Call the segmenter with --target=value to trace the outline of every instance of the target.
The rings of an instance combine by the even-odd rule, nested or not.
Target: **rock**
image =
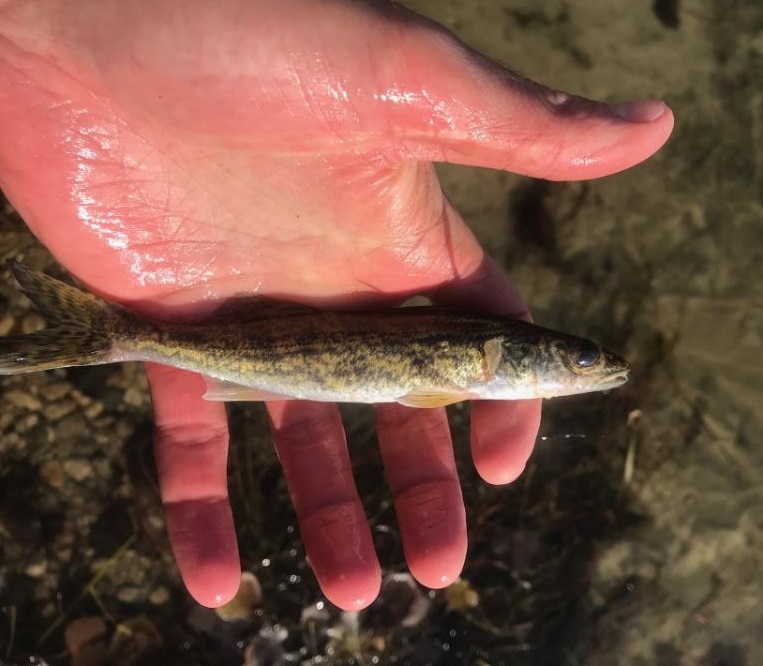
[[[445,596],[447,603],[449,609],[462,612],[469,609],[474,608],[479,604],[479,595],[471,586],[469,581],[460,578],[445,589]]]
[[[384,577],[381,588],[379,598],[376,603],[384,609],[388,622],[393,626],[414,627],[421,623],[428,613],[431,605],[431,599],[421,591],[419,586],[409,573],[393,573]]]
[[[44,396],[47,402],[51,403],[59,401],[71,394],[71,386],[66,382],[57,381],[59,382],[50,382],[44,389]]]
[[[47,570],[47,561],[43,558],[36,561],[31,562],[25,569],[25,573],[32,578],[40,578]]]
[[[5,411],[2,413],[0,413],[0,431],[4,431],[11,425],[15,422],[16,418],[16,414],[12,411]]]
[[[53,488],[60,489],[64,484],[65,478],[63,465],[57,460],[48,460],[41,464],[39,470],[40,477],[50,486]]]
[[[63,418],[55,424],[55,429],[53,432],[53,439],[59,441],[75,441],[81,438],[84,433],[90,433],[91,429],[81,412],[76,411]]]
[[[123,398],[124,403],[129,406],[134,407],[141,407],[144,403],[144,396],[142,392],[134,387],[129,387],[125,392]]]
[[[219,617],[227,621],[246,620],[253,616],[256,609],[262,602],[262,589],[258,579],[252,572],[243,572],[239,589],[234,598],[226,604],[215,609],[215,611]]]
[[[45,417],[51,421],[58,421],[72,413],[77,409],[77,404],[72,398],[60,401],[54,402],[47,404],[43,411]]]
[[[67,384],[67,388],[71,396],[80,407],[87,407],[91,405],[93,401],[91,397],[83,393],[76,388],[72,388]]]
[[[4,397],[12,404],[17,407],[31,411],[39,411],[42,407],[42,403],[37,397],[26,391],[18,389],[12,389],[5,392]]]
[[[153,590],[150,594],[148,598],[150,603],[156,606],[162,605],[168,602],[170,598],[170,593],[168,589],[163,586],[159,586]]]
[[[85,415],[89,420],[93,420],[97,418],[103,411],[104,407],[102,403],[98,402],[94,402],[87,406],[84,411]]]
[[[94,472],[97,476],[103,479],[109,479],[112,477],[113,469],[111,464],[108,460],[104,459],[100,459],[93,462],[93,466]]]
[[[123,603],[132,604],[139,603],[145,599],[145,593],[141,588],[133,586],[126,586],[121,588],[120,588],[117,594],[117,599]]]
[[[75,458],[67,460],[63,463],[63,468],[67,475],[77,482],[81,482],[93,476],[93,468],[90,462],[84,459],[79,459]]]
[[[119,624],[112,638],[109,648],[109,660],[103,664],[117,664],[121,666],[131,666],[152,663],[162,663],[146,658],[155,653],[162,644],[162,638],[159,632],[152,622],[144,615],[138,615]]]
[[[36,413],[30,413],[24,417],[17,420],[15,424],[15,431],[22,434],[26,433],[36,426],[39,422],[39,415]]]
[[[71,656],[71,663],[75,666],[93,666],[106,663],[107,653],[106,633],[107,629],[105,620],[100,617],[93,616],[75,619],[67,626],[64,632],[64,638],[66,646]]]

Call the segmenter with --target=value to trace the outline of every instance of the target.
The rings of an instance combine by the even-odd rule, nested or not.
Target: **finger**
[[[512,482],[521,475],[534,447],[540,425],[542,399],[514,401],[475,401],[472,405],[472,422],[471,445],[473,459],[478,472],[485,481],[492,484],[502,484]]]
[[[445,409],[415,409],[393,404],[377,405],[377,430],[387,478],[392,491],[406,559],[412,575],[423,585],[433,588],[441,588],[453,582],[459,575],[464,563],[467,547],[466,518]]]
[[[499,484],[512,481],[520,475],[533,449],[540,425],[542,399],[517,401],[473,401],[471,408],[472,419],[471,442],[472,454],[475,466],[482,477],[490,483]],[[518,291],[497,264],[483,254],[477,244],[463,244],[460,249],[462,254],[455,258],[456,263],[476,264],[477,268],[457,280],[442,286],[429,295],[434,302],[503,314],[530,321],[530,314]],[[454,219],[458,215],[449,206],[447,212]]]
[[[323,592],[332,603],[346,610],[358,610],[367,606],[379,595],[381,574],[366,517],[355,487],[340,414],[336,405],[301,401],[267,402],[276,450],[281,461],[298,520],[307,555]]]
[[[155,449],[160,489],[170,541],[184,582],[191,595],[202,605],[214,607],[224,604],[234,596],[239,586],[241,576],[238,549],[227,489],[227,460],[228,438],[226,411],[223,404],[203,400],[205,385],[200,375],[156,364],[146,364],[155,415]]]
[[[495,168],[551,180],[589,179],[618,172],[641,162],[653,154],[665,143],[673,128],[673,115],[663,101],[650,99],[624,103],[607,104],[547,88],[497,64],[471,49],[439,25],[413,22],[394,43],[395,53],[385,53],[386,66],[377,75],[375,101],[387,127],[387,138],[393,133],[401,138],[406,157]]]

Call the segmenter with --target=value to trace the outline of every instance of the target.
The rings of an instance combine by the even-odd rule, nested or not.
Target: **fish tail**
[[[113,324],[119,314],[113,306],[90,294],[16,262],[10,262],[11,271],[25,294],[34,304],[46,320],[47,328],[27,335],[0,338],[0,375],[9,375],[64,367],[102,364],[114,361]]]

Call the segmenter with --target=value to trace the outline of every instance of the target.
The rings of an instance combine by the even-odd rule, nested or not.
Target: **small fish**
[[[245,318],[188,324],[148,321],[89,293],[13,262],[10,269],[24,292],[46,318],[49,328],[23,336],[0,338],[0,376],[72,366],[82,366],[131,361],[152,361],[202,373],[208,378],[207,400],[268,400],[281,399],[373,403],[395,402],[414,407],[435,407],[472,399],[522,399],[567,395],[615,388],[628,381],[629,363],[592,342],[507,317],[472,313],[429,306],[362,312],[326,312],[299,305],[261,306]]]

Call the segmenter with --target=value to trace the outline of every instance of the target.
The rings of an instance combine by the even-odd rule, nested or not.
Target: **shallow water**
[[[388,578],[383,601],[358,617],[338,613],[323,605],[298,539],[280,471],[266,441],[264,416],[257,406],[232,408],[231,486],[245,567],[255,573],[264,591],[256,614],[246,622],[226,623],[188,601],[171,562],[161,519],[150,451],[150,416],[144,378],[138,367],[98,368],[3,380],[0,417],[0,659],[41,655],[53,663],[65,663],[63,632],[82,618],[101,619],[109,636],[132,636],[112,657],[148,646],[169,663],[241,664],[244,646],[259,655],[296,655],[307,663],[763,664],[763,483],[763,86],[763,5],[702,0],[652,3],[576,1],[443,0],[405,3],[443,22],[472,46],[553,87],[609,100],[646,96],[667,98],[678,120],[673,138],[657,156],[627,173],[589,183],[542,183],[496,172],[447,166],[439,168],[446,191],[491,254],[505,264],[542,324],[593,337],[626,355],[634,366],[634,381],[611,395],[558,400],[547,404],[541,440],[524,476],[509,488],[486,487],[472,471],[464,445],[468,414],[461,407],[451,411],[469,514],[470,552],[462,586],[432,596],[407,584],[393,511],[384,488],[368,411],[347,408],[348,434],[361,490]],[[1,230],[3,255],[23,249],[42,262],[44,254],[9,218]],[[15,321],[33,327],[34,319],[4,278],[0,291]]]
[[[473,13],[459,3],[428,3],[470,43],[537,79],[574,92],[613,100],[642,96],[665,97],[677,115],[675,135],[659,155],[630,172],[590,183],[534,185],[498,174],[468,174],[459,169],[444,170],[447,182],[459,196],[458,205],[494,253],[503,256],[540,321],[572,330],[611,331],[635,366],[636,379],[630,388],[630,457],[622,461],[630,479],[623,491],[631,510],[640,516],[639,526],[608,534],[592,553],[579,615],[569,623],[564,657],[568,663],[759,663],[763,657],[761,563],[763,470],[763,178],[763,7],[754,3],[654,3],[664,10],[678,6],[678,29],[665,26],[647,3],[543,2],[472,3]],[[533,189],[550,222],[534,236],[554,241],[519,244],[517,220],[509,216],[510,227],[496,234],[495,219],[506,219],[506,200]],[[587,424],[576,421],[573,427],[585,431]],[[573,217],[564,216],[580,202]]]

